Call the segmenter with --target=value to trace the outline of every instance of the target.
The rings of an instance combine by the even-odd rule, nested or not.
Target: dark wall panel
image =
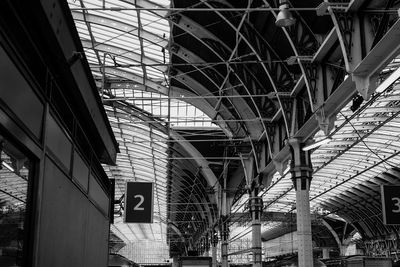
[[[53,153],[69,171],[71,159],[71,153],[72,145],[70,141],[52,116],[49,116],[47,121],[46,142],[47,145]]]
[[[108,260],[108,245],[109,225],[108,221],[101,212],[92,205],[91,204],[88,213],[88,226],[86,233],[86,242],[85,267],[106,267]]]
[[[91,174],[89,184],[90,182],[89,189],[89,195],[97,204],[104,212],[106,214],[108,214],[109,208],[109,199],[108,197],[100,185],[92,175]]]
[[[89,169],[88,167],[80,155],[75,150],[74,154],[73,173],[73,179],[78,182],[80,186],[84,189],[86,193],[88,189],[89,173]]]
[[[88,205],[88,201],[82,193],[78,189],[58,168],[48,157],[45,161],[45,169],[43,185],[42,208],[39,232],[40,233],[38,252],[38,266],[58,266],[56,267],[84,266],[84,259],[85,233]]]
[[[109,220],[78,188],[48,157],[45,162],[45,169],[43,187],[39,234],[38,249],[38,266],[77,267],[107,267],[108,251]]]
[[[7,55],[0,45],[0,98],[18,117],[33,134],[38,139],[40,139],[43,116],[44,105],[33,91],[29,85],[14,64]]]

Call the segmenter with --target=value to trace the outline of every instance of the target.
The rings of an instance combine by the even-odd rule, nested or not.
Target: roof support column
[[[322,250],[323,257],[321,258],[325,259],[329,259],[330,255],[329,254],[330,248],[328,247],[323,247]]]
[[[249,204],[250,212],[252,220],[252,240],[253,262],[253,267],[262,267],[262,253],[261,230],[261,218],[263,207],[263,202],[262,198],[258,196],[259,190],[259,186],[255,186],[253,190],[251,191],[249,200]]]
[[[173,259],[172,266],[173,267],[179,267],[179,258],[176,254],[174,257],[173,255],[172,261]]]
[[[291,163],[290,170],[296,193],[297,226],[298,241],[298,267],[313,267],[313,249],[312,244],[311,221],[310,211],[309,192],[312,175],[312,166],[309,151],[303,151],[304,143],[303,144],[299,138],[290,138],[288,142],[290,146],[292,158]]]
[[[214,229],[212,232],[211,238],[212,252],[212,267],[217,267],[217,254],[218,236]]]
[[[221,242],[221,263],[222,263],[221,267],[228,267],[228,241],[229,233],[228,220],[227,216],[221,216],[220,228]]]
[[[219,223],[221,239],[221,267],[228,267],[228,246],[229,230],[228,219],[229,221],[228,215],[230,210],[230,206],[228,205],[227,192],[227,185],[228,165],[229,163],[227,159],[228,150],[229,149],[225,148],[224,153],[224,162],[223,181],[221,195],[221,200],[220,221]]]
[[[203,256],[209,257],[210,242],[209,238],[209,234],[207,233],[204,239],[203,246]]]

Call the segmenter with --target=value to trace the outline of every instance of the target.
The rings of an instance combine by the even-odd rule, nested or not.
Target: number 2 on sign
[[[144,196],[142,195],[134,195],[135,200],[137,198],[139,198],[139,200],[138,204],[135,205],[134,210],[144,210],[144,207],[140,206],[143,204],[144,200]]]
[[[396,213],[400,213],[400,198],[396,197],[394,197],[393,196],[392,201],[395,201],[394,205],[396,208],[397,209],[393,209],[392,212]]]

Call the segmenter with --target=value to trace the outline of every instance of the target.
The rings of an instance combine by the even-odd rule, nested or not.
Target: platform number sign
[[[396,224],[400,225],[400,186],[381,186],[382,211],[384,224],[391,225],[396,225]]]
[[[125,200],[124,215],[124,219],[125,223],[152,223],[153,217],[153,183],[135,182],[127,182],[126,185]]]

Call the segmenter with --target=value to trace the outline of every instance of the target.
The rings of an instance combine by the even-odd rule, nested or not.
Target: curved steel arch
[[[188,18],[182,16],[178,19],[176,18],[171,20],[174,26],[178,27],[196,39],[210,50],[215,55],[222,61],[225,59],[211,46],[207,42],[203,41],[208,39],[213,40],[217,40],[219,44],[225,47],[229,51],[229,47],[223,42],[218,38],[198,24]],[[232,73],[235,75],[249,94],[250,91],[248,90],[246,85],[238,75],[233,71]],[[238,114],[242,114],[235,105],[234,106]],[[246,126],[245,132],[252,132]],[[228,68],[232,71],[232,67],[228,64]],[[208,78],[212,80],[212,77]],[[197,68],[196,66],[193,67]]]
[[[170,137],[176,141],[180,141],[180,145],[185,149],[187,153],[193,157],[197,165],[202,167],[202,172],[203,174],[210,186],[216,186],[216,189],[218,192],[219,184],[214,174],[210,171],[208,167],[208,163],[206,160],[202,159],[202,155],[186,140],[173,131],[174,130],[169,129],[170,133]],[[162,132],[167,132],[167,130],[164,125],[151,124],[151,127],[154,127],[158,130]],[[142,113],[140,117],[137,118],[141,119],[146,118],[147,115],[146,115]],[[113,102],[113,106],[118,104],[114,102]],[[123,109],[127,108],[121,106],[120,108],[122,107]],[[134,114],[130,113],[128,114],[132,115]],[[148,117],[149,120],[152,117]],[[132,112],[132,110],[128,111]]]
[[[219,16],[231,27],[235,30],[240,37],[245,41],[248,46],[253,52],[260,62],[262,62],[263,61],[260,55],[259,56],[259,51],[256,50],[254,46],[256,43],[252,43],[248,40],[248,36],[245,36],[240,30],[242,29],[237,29],[232,23],[232,22],[223,15],[217,10],[213,11]],[[266,68],[265,64],[261,64],[261,65],[270,81],[272,87],[274,91],[277,95],[277,99],[280,106],[282,110],[286,110],[285,109],[280,99],[278,87],[275,85],[276,81],[271,75],[270,71]],[[284,115],[284,119],[287,133],[288,137],[290,134],[290,130],[289,132],[290,127],[286,117]],[[201,0],[201,2],[212,9],[213,6],[208,2]],[[281,70],[286,69],[285,65]],[[291,77],[290,73],[288,76]],[[257,34],[257,31],[254,32]],[[210,2],[213,3],[215,2]],[[265,46],[268,47],[270,46]],[[265,51],[268,52],[270,51]]]
[[[192,62],[200,63],[202,62],[207,63],[202,58],[198,56],[193,52],[181,46],[177,49],[172,49],[172,54],[174,54],[183,60],[189,63]],[[241,118],[245,120],[248,125],[247,119],[251,118],[251,117],[237,109],[237,107],[248,105],[246,101],[240,98],[233,98],[229,100],[235,108]],[[193,67],[207,78],[216,88],[221,87],[215,81],[214,77],[211,77],[209,73],[205,73],[208,67],[212,66],[212,62],[205,68],[200,68],[195,65]],[[229,81],[226,81],[226,88],[232,88],[232,90],[236,87],[232,85],[231,86]],[[221,79],[225,78],[218,71],[214,70],[213,74],[218,75]],[[261,135],[253,134],[255,138]],[[210,95],[215,95],[210,90]],[[225,93],[228,90],[223,89]],[[218,95],[214,98],[218,99]],[[184,75],[185,73],[179,74]],[[251,124],[250,127],[248,128],[252,128]],[[250,135],[252,134],[251,130]],[[243,83],[242,84],[244,87]]]

